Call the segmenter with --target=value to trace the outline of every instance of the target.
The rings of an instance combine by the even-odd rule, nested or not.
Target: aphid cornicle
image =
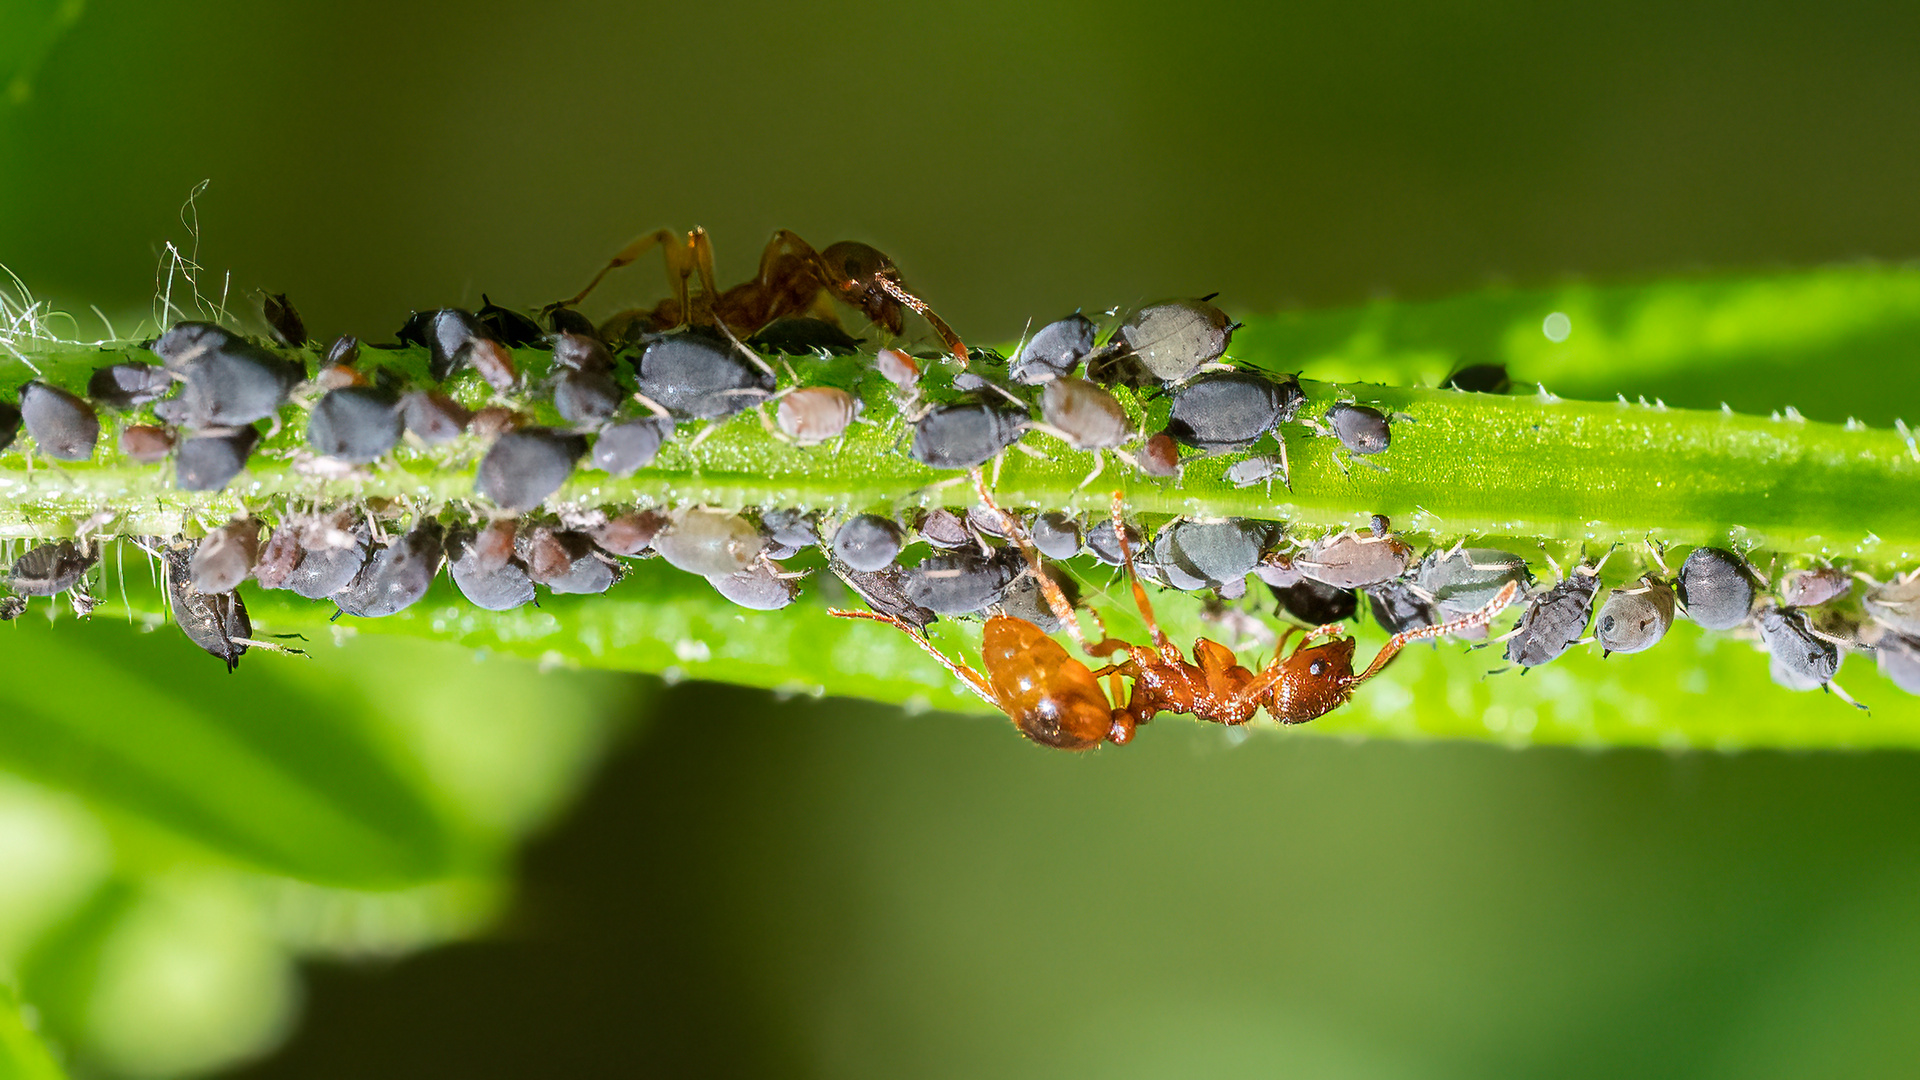
[[[877,620],[901,630],[980,698],[1009,716],[1024,736],[1040,744],[1061,749],[1087,750],[1109,741],[1120,744],[1131,740],[1137,727],[1160,712],[1183,712],[1224,724],[1244,724],[1264,708],[1280,723],[1306,723],[1344,704],[1360,685],[1380,672],[1407,643],[1460,629],[1459,625],[1443,624],[1393,636],[1364,671],[1356,674],[1351,664],[1356,643],[1336,626],[1315,626],[1290,654],[1279,654],[1258,674],[1238,665],[1231,650],[1207,639],[1197,639],[1191,663],[1159,628],[1150,603],[1134,574],[1130,547],[1122,540],[1122,552],[1134,598],[1154,644],[1150,648],[1111,638],[1093,642],[1084,637],[1069,602],[1045,572],[1016,519],[1003,513],[1008,528],[1064,630],[1087,655],[1111,661],[1095,671],[1073,657],[1031,622],[1002,614],[988,618],[982,639],[982,671],[947,658],[909,623],[883,612],[832,611],[836,616]],[[1468,618],[1482,624],[1492,620],[1515,596],[1518,588],[1510,584],[1488,606]],[[977,469],[974,480],[983,503],[994,504]],[[1122,507],[1116,492],[1111,516],[1119,522]],[[1132,683],[1124,705],[1118,705],[1124,680]],[[1315,646],[1316,637],[1333,638]]]

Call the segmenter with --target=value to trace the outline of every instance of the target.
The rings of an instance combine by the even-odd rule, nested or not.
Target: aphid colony
[[[1503,640],[1505,661],[1523,671],[1556,659],[1591,634],[1607,652],[1636,653],[1658,644],[1677,616],[1752,636],[1768,650],[1775,680],[1794,689],[1833,686],[1844,649],[1871,649],[1897,685],[1920,694],[1920,579],[1867,584],[1858,619],[1839,613],[1856,581],[1833,567],[1782,574],[1777,599],[1764,597],[1758,570],[1735,553],[1700,547],[1672,574],[1647,573],[1602,593],[1599,559],[1536,588],[1525,558],[1499,550],[1459,547],[1419,554],[1382,519],[1328,536],[1296,536],[1278,521],[1173,519],[1148,529],[1118,500],[1095,520],[999,508],[982,468],[1035,432],[1095,456],[1092,482],[1110,452],[1146,483],[1179,475],[1185,456],[1236,454],[1225,478],[1240,487],[1289,481],[1283,425],[1298,422],[1336,441],[1351,462],[1390,452],[1392,415],[1352,401],[1304,419],[1298,379],[1224,363],[1235,324],[1205,299],[1146,305],[1106,328],[1078,313],[1033,330],[1010,357],[968,348],[902,281],[891,260],[863,244],[837,244],[820,251],[784,231],[768,246],[754,279],[724,291],[715,286],[706,235],[659,232],[629,245],[600,274],[660,248],[674,295],[652,309],[623,312],[596,326],[575,308],[594,286],[533,316],[495,306],[415,312],[386,347],[342,337],[321,353],[284,296],[264,306],[277,348],[210,323],[180,322],[148,345],[158,364],[123,361],[95,370],[83,396],[36,379],[0,410],[0,450],[26,431],[32,452],[59,464],[92,459],[103,432],[100,410],[127,414],[116,435],[125,458],[170,469],[177,488],[215,492],[235,481],[290,402],[305,410],[304,446],[288,452],[315,492],[216,526],[199,539],[140,540],[161,562],[176,621],[194,642],[232,667],[255,640],[238,587],[244,581],[335,605],[336,616],[382,618],[419,602],[443,567],[468,603],[497,612],[537,602],[539,593],[603,593],[635,558],[662,558],[747,609],[776,610],[794,602],[810,569],[829,568],[872,610],[836,613],[885,622],[906,633],[1036,742],[1075,750],[1125,740],[1160,711],[1240,725],[1263,709],[1284,724],[1310,720],[1339,706],[1409,643],[1436,637],[1482,640],[1507,606],[1522,612]],[[833,443],[861,418],[862,397],[844,387],[807,382],[807,358],[850,354],[862,344],[840,326],[836,305],[853,306],[884,334],[902,334],[907,311],[923,317],[944,348],[928,355],[881,347],[866,370],[891,385],[909,425],[902,452],[933,470],[965,470],[979,501],[970,509],[828,516],[772,506],[740,513],[703,506],[591,507],[554,499],[578,470],[632,476],[677,440],[693,447],[720,423],[758,422],[799,447]],[[1202,637],[1187,658],[1159,629],[1141,580],[1242,605],[1254,578],[1304,635],[1256,673],[1225,647]],[[318,497],[328,479],[377,465],[401,447],[466,456],[475,473],[472,499],[443,505],[343,504]],[[1129,582],[1150,643],[1084,635],[1070,577],[1045,562],[1079,556],[1105,564]],[[29,598],[68,593],[82,610],[99,543],[68,539],[31,548],[13,563],[0,618],[18,617]],[[939,618],[985,618],[981,669],[940,655],[924,629]],[[1342,625],[1363,607],[1391,637],[1360,673]],[[1145,402],[1166,399],[1161,431],[1141,431]],[[551,354],[543,378],[522,369],[530,349]],[[1047,635],[1062,633],[1101,667],[1090,668]]]

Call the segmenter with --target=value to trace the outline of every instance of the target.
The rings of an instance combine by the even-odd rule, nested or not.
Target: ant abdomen
[[[1017,618],[1000,616],[988,619],[983,638],[982,657],[986,681],[996,701],[1026,737],[1047,747],[1074,750],[1093,749],[1115,734],[1114,711],[1089,669],[1033,624]]]

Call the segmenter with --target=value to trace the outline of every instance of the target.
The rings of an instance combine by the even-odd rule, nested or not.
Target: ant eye
[[[1325,665],[1324,661],[1315,660],[1309,667],[1309,674],[1317,676],[1324,674],[1325,669]]]

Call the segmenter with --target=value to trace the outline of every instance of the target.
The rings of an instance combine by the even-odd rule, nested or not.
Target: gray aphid
[[[970,468],[985,462],[1019,439],[1031,422],[1025,413],[983,401],[935,406],[915,422],[910,454],[915,460],[935,468],[952,469]]]
[[[1057,511],[1051,511],[1034,518],[1029,527],[1030,539],[1035,549],[1048,558],[1059,559],[1070,559],[1079,553],[1082,543],[1082,535],[1078,522],[1070,515]]]
[[[235,432],[219,435],[201,435],[182,441],[175,450],[175,488],[188,491],[217,491],[223,489],[245,467],[247,459],[259,439],[259,431],[250,427],[244,427]]]
[[[1376,408],[1348,403],[1337,403],[1328,409],[1325,415],[1326,422],[1343,446],[1351,453],[1358,455],[1370,455],[1379,453],[1390,447],[1391,429],[1387,416]]]
[[[536,591],[523,563],[516,557],[510,557],[503,563],[489,567],[475,545],[476,535],[470,530],[462,530],[452,536],[448,544],[451,561],[448,567],[455,586],[469,602],[484,610],[493,611],[511,610],[533,602]]]
[[[1279,477],[1283,484],[1288,481],[1282,460],[1278,455],[1262,454],[1247,457],[1230,465],[1224,474],[1229,483],[1238,488],[1252,487]]]
[[[763,611],[779,610],[791,604],[798,596],[800,590],[799,579],[780,576],[778,564],[762,559],[751,567],[731,574],[711,576],[707,579],[722,596],[737,605],[750,610]]]
[[[942,615],[959,615],[977,612],[998,601],[1025,563],[1011,548],[1002,548],[990,557],[966,550],[933,555],[907,570],[906,594],[913,604]]]
[[[351,532],[352,544],[342,547],[308,548],[287,578],[284,587],[305,598],[318,600],[328,598],[351,585],[365,563],[370,544],[370,531],[365,523],[356,523]]]
[[[443,532],[436,523],[430,521],[421,524],[388,546],[376,552],[345,589],[334,595],[333,600],[342,611],[356,616],[372,618],[389,616],[407,608],[425,595],[444,558]]]
[[[1306,577],[1338,588],[1353,589],[1368,587],[1401,577],[1413,559],[1413,549],[1399,538],[1389,535],[1372,535],[1348,531],[1315,542],[1293,560],[1292,565]]]
[[[1882,636],[1875,647],[1878,666],[1883,675],[1901,689],[1911,694],[1920,695],[1920,643],[1908,637],[1890,633]]]
[[[847,520],[835,533],[832,550],[836,557],[853,569],[866,572],[879,571],[896,560],[903,545],[903,532],[893,520],[875,514],[861,514]]]
[[[1851,590],[1854,578],[1846,571],[1836,567],[1791,570],[1781,576],[1779,588],[1783,606],[1799,608],[1820,606],[1847,595]]]
[[[471,413],[449,396],[439,391],[420,390],[408,393],[401,400],[401,411],[404,427],[428,445],[439,445],[457,438],[464,433],[471,418]]]
[[[1631,654],[1644,651],[1658,643],[1670,629],[1675,614],[1675,598],[1672,586],[1648,573],[1632,585],[1612,588],[1595,621],[1595,635],[1605,653]]]
[[[1121,566],[1124,560],[1122,551],[1110,516],[1104,516],[1086,533],[1086,549],[1095,559],[1109,566]],[[1128,522],[1125,528],[1127,547],[1136,557],[1143,552],[1143,537],[1137,527]]]
[[[133,362],[124,362],[101,367],[91,375],[88,386],[88,397],[98,404],[113,409],[125,411],[158,400],[172,387],[173,379],[162,366]]]
[[[1016,382],[1031,385],[1070,375],[1093,351],[1096,331],[1095,324],[1083,315],[1076,313],[1044,326],[1025,342],[1010,364],[1009,375]]]
[[[1378,624],[1391,635],[1432,625],[1436,622],[1433,606],[1408,580],[1398,579],[1377,584],[1365,590],[1373,616]]]
[[[568,422],[576,424],[597,424],[612,417],[625,398],[625,394],[610,374],[595,367],[582,370],[567,370],[556,382],[552,393],[555,410]]]
[[[595,439],[589,459],[592,467],[618,477],[625,477],[650,464],[675,428],[674,420],[666,417],[651,416],[608,425]]]
[[[1756,591],[1753,578],[1744,560],[1730,551],[1708,547],[1693,549],[1683,564],[1678,579],[1679,595],[1689,618],[1704,628],[1712,630],[1727,630],[1745,623],[1750,615]]]
[[[1163,382],[1175,382],[1190,376],[1205,364],[1218,360],[1228,348],[1234,326],[1223,311],[1209,303],[1199,300],[1179,300],[1147,306],[1134,313],[1120,328],[1116,336],[1124,341],[1134,356],[1152,375]]]
[[[1247,448],[1297,414],[1304,397],[1295,375],[1274,376],[1258,372],[1238,371],[1205,374],[1174,391],[1165,433],[1183,445],[1215,452]]]
[[[1414,585],[1433,601],[1438,622],[1459,618],[1487,605],[1509,581],[1525,589],[1534,579],[1524,558],[1495,548],[1457,548],[1449,551],[1431,553],[1415,567],[1411,575]]]
[[[1875,586],[1865,594],[1864,609],[1872,619],[1896,633],[1912,638],[1920,638],[1920,574]]]
[[[398,398],[388,392],[368,386],[348,386],[329,391],[313,405],[308,423],[307,437],[310,445],[321,455],[356,464],[372,462],[392,450],[399,440],[403,429],[403,416]]]
[[[20,596],[52,596],[66,591],[78,583],[98,559],[98,553],[89,546],[65,539],[39,545],[27,551],[14,562],[9,577],[10,588]]]
[[[1815,635],[1808,617],[1802,612],[1770,606],[1761,611],[1758,622],[1762,639],[1769,652],[1776,681],[1794,689],[1811,689],[1831,684],[1840,667],[1841,655],[1837,646]]]
[[[829,557],[829,566],[833,573],[864,601],[871,610],[894,617],[920,631],[939,619],[937,614],[914,603],[908,594],[909,577],[899,566],[891,566],[876,572],[858,571]]]
[[[297,366],[263,349],[236,339],[216,349],[196,354],[191,359],[170,367],[183,381],[179,392],[155,406],[156,415],[165,421],[193,427],[228,427],[250,424],[273,415],[305,373]]]
[[[250,518],[232,521],[210,532],[195,547],[190,562],[190,576],[194,588],[201,593],[214,594],[230,592],[246,579],[253,569],[259,554],[259,521]]]
[[[634,362],[638,391],[676,417],[714,419],[731,416],[769,397],[776,385],[772,374],[748,359],[729,343],[697,330],[663,335],[648,342]]]
[[[25,383],[20,392],[18,405],[27,433],[33,437],[41,453],[51,458],[64,461],[85,461],[91,457],[99,436],[100,424],[94,409],[83,399],[62,389],[37,381]]]
[[[820,538],[815,515],[805,510],[776,508],[761,511],[761,525],[776,545],[797,550],[820,544]]]
[[[492,444],[480,465],[475,490],[504,509],[519,512],[532,509],[556,492],[567,481],[574,464],[586,453],[586,441],[582,436],[564,433],[543,427],[530,427],[504,433]]]
[[[1029,570],[1018,575],[1005,591],[1000,602],[1001,609],[1006,615],[1032,623],[1045,633],[1052,634],[1062,630],[1062,623],[1051,607],[1038,580]],[[1048,568],[1047,572],[1062,591],[1071,606],[1077,602],[1077,585],[1071,577]]]
[[[1505,658],[1526,668],[1538,666],[1558,658],[1581,639],[1588,625],[1599,584],[1598,574],[1577,566],[1573,573],[1547,591],[1531,598],[1514,632],[1507,640]]]
[[[1242,580],[1260,564],[1265,554],[1279,542],[1283,531],[1279,523],[1249,519],[1230,519],[1223,521],[1200,521],[1179,519],[1161,529],[1152,546],[1152,560],[1163,567],[1171,565],[1200,580],[1202,584],[1215,586]]]

